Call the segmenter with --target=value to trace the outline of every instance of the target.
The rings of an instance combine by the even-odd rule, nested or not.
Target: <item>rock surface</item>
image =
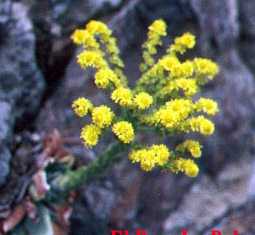
[[[32,24],[27,14],[27,10],[23,4],[19,3],[12,3],[12,1],[1,1],[0,6],[0,62],[1,66],[0,71],[0,110],[1,114],[0,121],[0,151],[1,155],[0,162],[0,170],[1,174],[0,181],[0,187],[4,184],[9,174],[9,164],[11,157],[10,150],[10,146],[12,142],[12,136],[14,125],[26,126],[31,118],[38,109],[44,87],[44,81],[40,72],[36,64],[35,51],[34,42],[35,44],[35,38],[33,32]]]
[[[186,192],[182,202],[175,211],[170,214],[163,224],[163,234],[177,234],[182,228],[186,228],[191,235],[200,234],[204,234],[204,232],[212,228],[227,216],[228,216],[232,210],[236,209],[245,204],[251,199],[254,192],[254,188],[251,192],[251,179],[255,174],[253,166],[255,161],[245,158],[237,164],[229,164],[213,179],[203,174],[198,181],[192,186],[188,192]]]

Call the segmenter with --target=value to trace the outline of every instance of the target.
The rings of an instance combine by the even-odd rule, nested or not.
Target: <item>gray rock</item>
[[[210,228],[214,226],[215,221],[220,221],[225,217],[226,217],[231,210],[238,208],[247,204],[250,200],[250,192],[249,190],[251,181],[250,180],[254,173],[252,166],[252,159],[243,158],[238,164],[230,164],[224,168],[214,180],[204,175],[194,184],[188,192],[186,192],[183,201],[178,206],[176,210],[169,214],[168,218],[163,223],[163,234],[177,234],[181,229],[186,228],[191,235],[202,234]]]
[[[225,51],[229,48],[233,47],[239,35],[238,8],[237,0],[224,0],[222,1],[218,0],[214,1],[206,0],[205,1],[199,0],[191,0],[190,3],[196,17],[197,17],[199,29],[203,41],[202,43],[209,46],[207,53],[212,54],[212,52]]]
[[[252,71],[254,74],[255,72],[255,46],[254,42],[255,38],[255,17],[253,11],[254,13],[255,2],[250,0],[246,1],[241,1],[239,2],[240,6],[240,17],[239,15],[240,20],[240,24],[241,38],[239,47],[242,58]]]
[[[6,181],[10,171],[9,161],[10,163],[11,155],[9,149],[4,146],[0,145],[1,152],[0,153],[0,187],[5,184]]]
[[[39,2],[28,1],[29,5],[31,8],[31,14],[33,18],[36,22],[41,21],[47,20],[47,16],[51,24],[51,33],[57,37],[64,36],[69,36],[70,33],[75,27],[83,25],[84,23],[96,15],[103,15],[110,12],[115,9],[119,7],[123,0],[88,0],[84,1],[76,0],[73,1],[69,0],[55,0],[50,3],[46,1],[37,1]]]
[[[239,1],[240,11],[239,15],[241,27],[241,33],[242,33],[244,37],[253,38],[254,40],[255,36],[255,16],[254,14],[255,2],[251,0],[246,0],[248,1]]]
[[[29,120],[36,112],[39,106],[44,88],[44,81],[40,72],[36,65],[34,41],[35,42],[32,25],[27,14],[27,10],[23,4],[5,0],[0,2],[0,33],[1,37],[0,44],[0,62],[1,66],[0,71],[0,110],[1,114],[0,119],[0,140],[1,144],[0,149],[1,154],[0,161],[0,169],[1,175],[0,186],[4,183],[9,172],[10,150],[8,150],[12,141],[12,137],[14,125],[18,125],[22,127],[25,125],[30,125]]]

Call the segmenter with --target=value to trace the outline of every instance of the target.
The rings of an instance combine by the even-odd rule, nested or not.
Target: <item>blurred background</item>
[[[190,235],[209,234],[212,228],[221,228],[224,234],[231,234],[233,229],[239,229],[239,234],[248,235],[255,234],[255,106],[255,0],[58,0],[26,0],[20,1],[0,0],[0,217],[4,218],[6,210],[9,210],[25,196],[27,187],[33,174],[31,155],[39,153],[41,140],[56,128],[65,141],[65,148],[74,155],[79,164],[85,164],[96,158],[97,154],[109,143],[105,139],[95,151],[85,149],[79,139],[79,133],[82,123],[76,119],[70,107],[72,100],[80,96],[90,97],[95,103],[105,102],[106,97],[95,88],[91,75],[82,71],[76,63],[77,50],[70,41],[70,36],[75,28],[82,27],[91,19],[102,20],[110,26],[118,40],[123,58],[126,63],[126,72],[132,84],[139,76],[138,66],[141,56],[140,46],[145,39],[148,25],[155,19],[162,18],[168,23],[169,41],[187,30],[197,35],[197,47],[189,56],[203,56],[216,60],[220,67],[220,73],[214,81],[205,87],[203,95],[214,98],[219,102],[220,112],[215,119],[216,134],[204,141],[203,156],[200,163],[201,173],[195,180],[182,175],[174,175],[157,171],[145,173],[128,162],[125,157],[102,177],[91,184],[80,188],[76,199],[71,217],[70,234],[77,235],[97,235],[110,234],[108,230],[120,228],[129,229],[131,234],[137,228],[148,229],[148,234],[161,235],[179,234],[181,228],[186,228]]]

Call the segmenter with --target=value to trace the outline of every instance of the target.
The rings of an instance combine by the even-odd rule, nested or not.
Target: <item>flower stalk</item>
[[[63,175],[57,178],[52,185],[54,191],[60,191],[64,193],[67,193],[75,189],[84,184],[87,184],[94,180],[100,176],[115,163],[121,160],[121,156],[127,151],[128,145],[125,145],[119,142],[113,144],[103,153],[95,160],[86,166],[82,166],[75,170],[70,170]]]

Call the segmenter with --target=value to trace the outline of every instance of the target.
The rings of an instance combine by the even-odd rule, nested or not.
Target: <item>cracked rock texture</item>
[[[0,2],[0,62],[1,66],[0,71],[0,146],[0,187],[4,185],[10,172],[10,168],[9,164],[11,159],[10,146],[12,142],[12,137],[14,126],[17,125],[25,127],[38,109],[44,88],[44,81],[40,71],[37,66],[35,55],[35,38],[31,21],[27,14],[27,8],[21,3],[13,3],[10,1],[5,0]]]

